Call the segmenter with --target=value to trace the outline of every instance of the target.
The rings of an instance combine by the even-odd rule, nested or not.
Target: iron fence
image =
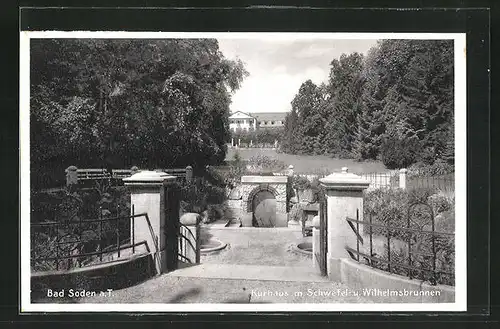
[[[447,246],[454,245],[454,233],[435,231],[435,221],[432,208],[429,204],[419,202],[409,206],[407,214],[406,227],[399,227],[379,222],[372,222],[376,214],[368,214],[368,221],[359,221],[359,210],[356,211],[356,219],[346,217],[346,221],[356,236],[356,249],[346,246],[346,250],[352,259],[358,262],[364,261],[366,265],[392,273],[406,276],[411,279],[415,278],[428,281],[433,285],[438,284],[445,284],[454,285],[454,271],[444,268],[437,268],[438,254],[454,263],[454,250],[443,248],[443,241],[453,242]],[[412,212],[418,207],[423,207],[428,213],[430,221],[426,223],[412,221]],[[385,241],[384,245],[385,253],[380,255],[374,250],[374,229],[380,233],[376,237],[382,236]],[[368,228],[369,249],[364,251],[359,250],[365,244],[365,240],[360,230],[360,225]],[[400,248],[403,243],[406,247],[406,251],[402,254],[395,250],[395,242],[399,242]],[[431,229],[423,229],[428,225]],[[422,209],[418,212],[422,215]]]
[[[382,173],[373,172],[369,173],[358,173],[357,175],[370,182],[369,188],[374,189],[395,188],[399,188],[399,173],[395,172],[390,172]]]
[[[193,226],[195,233],[193,233],[189,227],[181,223],[180,224],[179,236],[178,241],[179,245],[178,250],[178,260],[192,264],[200,264],[200,252],[201,248],[200,237],[200,224]]]
[[[438,189],[442,191],[449,192],[453,192],[455,188],[455,181],[453,175],[443,175],[439,176],[413,176],[407,177],[406,182],[407,189],[420,188],[427,188]]]
[[[123,256],[129,257],[136,254],[140,246],[144,246],[144,250],[139,252],[152,252],[146,241],[135,241],[135,218],[142,218],[147,222],[151,236],[153,237],[155,252],[158,252],[158,245],[147,213],[135,214],[132,206],[132,214],[128,216],[106,217],[101,216],[95,219],[82,220],[52,221],[31,224],[31,264],[34,271],[54,270],[58,271],[98,264],[124,258]]]

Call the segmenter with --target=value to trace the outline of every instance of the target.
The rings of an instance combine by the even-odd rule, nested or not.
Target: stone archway
[[[255,192],[251,200],[251,210],[253,215],[252,220],[252,225],[256,227],[276,227],[276,199],[273,193],[266,189],[260,189],[256,194]],[[250,198],[249,201],[250,204]]]
[[[241,180],[242,184],[242,196],[241,200],[242,212],[242,225],[249,227],[253,226],[282,227],[288,226],[288,222],[287,203],[289,199],[287,185],[289,181],[287,176],[243,176]]]

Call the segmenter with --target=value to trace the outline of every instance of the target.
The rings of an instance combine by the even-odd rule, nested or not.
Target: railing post
[[[172,219],[167,217],[167,207],[166,203],[170,201],[165,196],[167,187],[171,184],[175,182],[176,178],[167,174],[162,172],[146,171],[141,171],[128,178],[123,179],[125,186],[130,187],[131,193],[131,211],[137,214],[147,214],[149,219],[150,227],[146,218],[137,218],[131,221],[133,236],[131,240],[137,242],[146,241],[148,247],[153,254],[156,268],[156,273],[160,274],[168,271],[168,267],[167,258],[171,259],[172,255],[168,255],[167,248],[167,236],[164,232],[168,226],[167,221]],[[170,213],[174,213],[176,209],[170,209]],[[178,208],[176,210],[178,215]]]
[[[65,169],[66,175],[66,186],[69,187],[78,183],[77,167],[75,166],[69,166],[69,167]]]
[[[407,169],[405,168],[401,168],[399,172],[399,187],[402,189],[406,189],[406,177]]]
[[[181,232],[185,237],[181,237],[183,246],[185,247],[182,253],[184,257],[188,259],[194,263],[199,263],[200,259],[200,247],[199,243],[200,237],[200,225],[201,217],[199,214],[191,213],[187,213],[180,217],[180,223],[184,226],[181,226]]]
[[[357,175],[348,172],[348,167],[343,167],[341,173],[335,173],[320,179],[321,186],[326,190],[327,226],[327,273],[329,278],[335,281],[342,281],[342,260],[348,258],[348,253],[345,249],[347,246],[354,247],[357,237],[346,220],[347,217],[353,218],[356,214],[357,209],[359,209],[359,220],[363,222],[363,191],[368,188],[370,182]],[[362,232],[363,228],[358,229]]]
[[[187,166],[186,169],[186,181],[187,183],[191,183],[193,179],[193,170],[192,166]]]
[[[320,218],[321,214],[319,214],[313,218],[312,223],[312,255],[313,253],[312,262],[313,268],[320,270],[320,266],[319,261],[316,256],[316,255],[321,253],[320,246],[320,233],[321,235],[320,226]],[[322,210],[323,209],[318,210],[321,212]]]

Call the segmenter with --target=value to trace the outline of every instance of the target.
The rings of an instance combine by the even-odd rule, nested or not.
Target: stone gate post
[[[325,188],[326,192],[327,208],[327,244],[328,248],[327,255],[327,273],[330,280],[341,281],[341,259],[350,257],[344,247],[349,246],[356,249],[356,236],[346,220],[346,217],[356,219],[356,211],[359,210],[359,220],[363,221],[363,191],[369,186],[370,182],[357,175],[348,172],[348,167],[342,167],[342,173],[335,173],[320,179],[321,186]],[[362,230],[360,225],[360,231]]]
[[[131,234],[134,234],[134,242],[146,241],[148,246],[154,257],[157,275],[163,273],[175,268],[177,261],[177,253],[174,260],[172,253],[167,252],[173,249],[169,246],[177,247],[177,239],[176,234],[168,234],[167,230],[171,230],[176,226],[179,219],[179,205],[174,194],[172,185],[177,178],[163,172],[145,171],[141,171],[128,178],[123,179],[125,186],[129,187],[131,191],[131,208],[133,208],[135,214],[147,213],[151,226],[149,226],[145,217],[136,217],[132,222]],[[175,241],[167,241],[168,239],[173,240],[175,236]]]
[[[401,168],[399,172],[399,187],[402,189],[406,189],[406,179],[407,169],[405,168]]]
[[[66,170],[65,168],[66,176],[66,185],[69,187],[78,183],[78,179],[77,168],[76,166],[69,166]]]

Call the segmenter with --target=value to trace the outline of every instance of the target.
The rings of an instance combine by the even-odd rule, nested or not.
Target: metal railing
[[[201,247],[200,238],[200,225],[196,224],[193,228],[195,229],[195,234],[191,231],[190,227],[180,223],[180,227],[178,241],[179,245],[178,260],[192,264],[200,264],[200,253]],[[188,256],[194,253],[194,259]]]
[[[357,175],[370,182],[369,188],[373,189],[398,188],[399,186],[399,173],[395,172],[391,172],[381,173],[371,172],[373,173],[358,173]]]
[[[438,189],[447,192],[451,192],[455,190],[455,181],[453,175],[443,175],[441,176],[411,176],[407,177],[406,181],[407,189],[418,188],[429,188]]]
[[[31,224],[32,246],[32,255],[31,259],[33,270],[65,270],[108,262],[118,259],[124,259],[122,252],[126,250],[130,250],[128,257],[135,255],[137,247],[144,246],[146,254],[152,252],[146,241],[135,241],[135,218],[145,218],[154,242],[155,253],[159,252],[157,240],[147,213],[135,214],[132,206],[132,216],[103,217],[87,220],[33,223]],[[120,221],[130,223],[130,227],[125,226],[126,230],[120,231]],[[37,235],[46,241],[32,241],[37,239]],[[39,242],[49,242],[40,246]],[[122,237],[124,232],[129,237]],[[66,260],[66,266],[61,265]],[[46,253],[42,256],[36,255]],[[46,250],[36,250],[41,248]]]
[[[442,275],[448,276],[447,284],[454,281],[454,272],[449,271],[437,268],[437,244],[436,242],[439,237],[447,239],[454,239],[454,233],[436,231],[434,217],[432,209],[428,204],[422,203],[413,203],[408,209],[406,227],[399,227],[373,222],[373,214],[368,214],[368,221],[359,221],[359,210],[356,211],[356,219],[346,217],[346,221],[356,236],[356,250],[346,245],[345,249],[353,260],[360,262],[361,258],[365,260],[365,264],[375,268],[385,270],[391,273],[405,275],[411,279],[415,278],[420,279],[427,280],[433,285],[441,283],[438,277]],[[411,228],[412,221],[410,213],[418,206],[424,206],[429,212],[431,229],[427,230],[420,228]],[[385,246],[386,251],[385,255],[377,255],[374,251],[374,246],[373,239],[375,229],[385,235]],[[406,260],[401,261],[401,256],[396,261],[390,244],[394,240],[404,241],[406,245]],[[364,245],[363,235],[360,231],[360,224],[368,228],[369,250],[364,252],[360,251],[360,245]],[[415,251],[412,247],[416,245],[421,246],[423,242],[429,242],[425,240],[418,241],[418,236],[430,238],[430,244],[423,244],[431,250],[427,251]],[[414,266],[416,262],[421,266]]]

